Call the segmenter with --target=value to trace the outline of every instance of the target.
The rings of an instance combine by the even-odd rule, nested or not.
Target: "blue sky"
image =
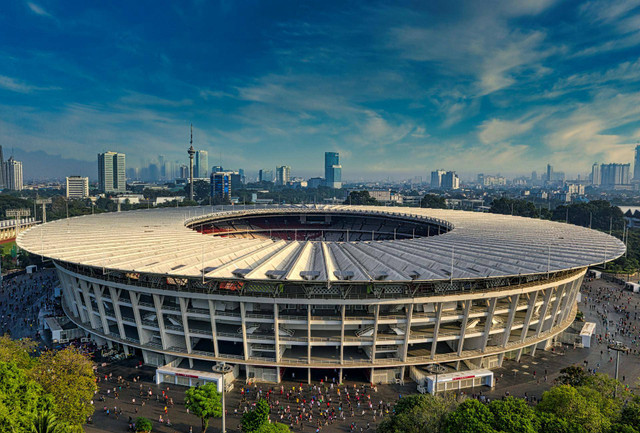
[[[129,166],[150,162],[163,153],[169,160],[186,160],[190,122],[194,122],[194,147],[208,150],[211,166],[221,158],[225,167],[251,170],[285,164],[292,166],[292,175],[322,175],[323,151],[340,151],[345,179],[422,176],[439,167],[470,175],[480,172],[510,174],[542,171],[547,161],[570,174],[589,172],[592,162],[631,162],[640,133],[640,0],[574,2],[553,0],[384,2],[330,1],[226,1],[212,2],[12,0],[0,7],[0,141],[7,155],[12,147],[41,156],[41,151],[95,164],[97,152],[109,150],[126,152]],[[26,175],[47,176],[49,172],[29,173],[29,161],[24,160]]]

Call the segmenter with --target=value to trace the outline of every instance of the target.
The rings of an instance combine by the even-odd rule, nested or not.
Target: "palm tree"
[[[32,427],[32,433],[59,433],[60,431],[58,423],[54,414],[49,411],[42,411],[44,412],[39,412],[34,420]]]

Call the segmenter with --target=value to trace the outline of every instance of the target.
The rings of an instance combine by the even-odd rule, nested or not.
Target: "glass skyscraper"
[[[342,168],[339,162],[339,153],[335,152],[325,152],[325,184],[327,187],[340,189],[342,185],[341,176],[341,170]]]

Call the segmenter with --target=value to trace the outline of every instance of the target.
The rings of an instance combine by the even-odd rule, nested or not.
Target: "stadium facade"
[[[580,286],[588,266],[613,260],[624,253],[624,244],[609,235],[573,225],[518,217],[432,209],[332,206],[242,207],[228,208],[190,208],[147,210],[79,217],[44,224],[19,234],[19,247],[54,260],[63,288],[63,307],[68,317],[100,343],[119,346],[142,355],[146,363],[158,366],[188,362],[191,367],[212,365],[222,361],[244,368],[248,377],[277,383],[286,371],[301,379],[316,373],[323,375],[364,374],[370,382],[383,383],[402,379],[435,363],[459,370],[498,367],[504,360],[545,349],[574,321]]]

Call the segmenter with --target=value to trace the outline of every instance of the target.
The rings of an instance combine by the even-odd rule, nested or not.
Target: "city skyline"
[[[130,166],[140,166],[150,153],[183,162],[189,122],[194,122],[194,147],[207,151],[224,166],[243,167],[254,173],[263,166],[290,165],[300,176],[311,177],[322,173],[311,152],[336,151],[349,171],[345,179],[425,176],[432,170],[444,166],[466,176],[478,170],[513,175],[541,169],[548,162],[570,175],[589,173],[593,162],[630,162],[640,134],[636,119],[640,111],[638,46],[640,34],[633,21],[639,18],[637,1],[580,3],[545,1],[497,2],[490,8],[475,2],[432,2],[418,7],[407,2],[294,4],[285,1],[254,4],[196,2],[148,14],[149,4],[142,2],[120,8],[56,2],[11,2],[0,19],[0,24],[7,30],[0,41],[0,137],[6,149],[17,148],[41,158],[58,154],[91,163],[95,154],[111,148],[130,155]],[[33,177],[22,155],[26,178]]]

